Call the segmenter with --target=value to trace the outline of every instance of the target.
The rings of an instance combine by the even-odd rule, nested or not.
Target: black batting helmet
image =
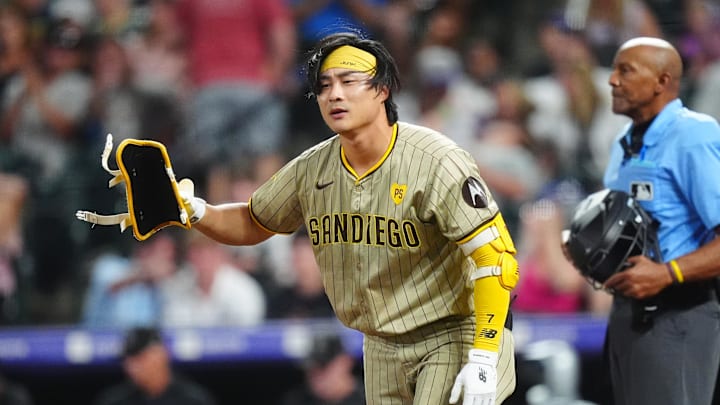
[[[612,275],[627,267],[627,259],[632,256],[643,255],[657,261],[662,260],[656,233],[657,223],[642,208],[633,197],[622,191],[605,189],[590,195],[578,204],[571,222],[569,238],[566,243],[567,251],[575,267],[588,279],[597,283],[603,283]]]

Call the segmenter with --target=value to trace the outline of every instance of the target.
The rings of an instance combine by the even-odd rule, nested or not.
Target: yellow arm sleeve
[[[510,298],[510,292],[501,285],[497,277],[486,277],[474,281],[474,304],[476,316],[476,328],[473,347],[494,352],[499,352],[500,339],[507,316]]]
[[[510,299],[510,292],[515,286],[519,278],[518,264],[514,256],[515,247],[502,217],[499,213],[495,218],[460,243],[461,247],[465,253],[473,259],[476,269],[472,276],[474,291],[474,307],[476,315],[476,330],[473,347],[496,352],[499,350],[499,345],[507,315]]]

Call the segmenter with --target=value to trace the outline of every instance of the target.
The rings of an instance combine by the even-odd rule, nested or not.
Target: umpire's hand
[[[462,391],[464,393],[462,405],[495,405],[497,385],[497,374],[496,370],[498,358],[497,353],[479,349],[471,349],[469,352],[469,361],[462,369],[458,375],[452,388],[450,399],[449,403],[456,404]]]
[[[672,284],[673,281],[666,269],[664,264],[655,262],[644,256],[635,256],[628,259],[629,267],[613,275],[607,279],[603,286],[610,290],[628,297],[640,300],[648,298],[656,295],[665,288]]]

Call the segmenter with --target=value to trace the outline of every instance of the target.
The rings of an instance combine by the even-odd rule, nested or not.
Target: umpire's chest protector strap
[[[121,183],[125,184],[128,212],[112,215],[101,215],[87,211],[80,211],[76,213],[77,218],[97,225],[119,225],[122,233],[128,227],[132,227],[135,238],[142,241],[166,226],[175,225],[189,229],[191,225],[180,196],[177,184],[167,151],[164,145],[158,142],[149,140],[125,139],[118,146],[116,153],[117,169],[109,169],[108,160],[113,148],[112,135],[108,135],[101,160],[102,166],[112,177],[107,186],[111,188]]]

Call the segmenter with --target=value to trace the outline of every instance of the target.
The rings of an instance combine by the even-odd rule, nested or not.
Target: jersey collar
[[[393,131],[390,143],[389,143],[388,147],[381,158],[368,170],[362,175],[358,175],[349,163],[345,155],[343,147],[341,147],[341,159],[344,167],[355,177],[357,182],[368,176],[378,169],[387,159],[391,152],[394,147],[397,138],[398,128],[398,123],[396,122],[393,126]]]

